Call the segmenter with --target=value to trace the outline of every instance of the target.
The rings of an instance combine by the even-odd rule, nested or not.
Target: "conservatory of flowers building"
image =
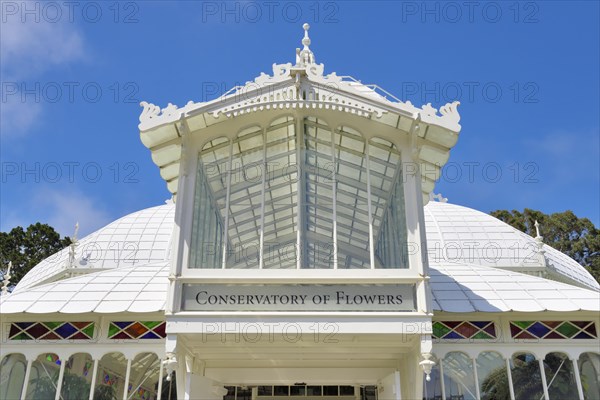
[[[533,238],[482,212],[451,204],[432,190],[460,133],[458,101],[436,109],[429,104],[420,108],[399,100],[375,86],[324,71],[316,61],[306,31],[294,63],[274,65],[272,75],[264,74],[212,101],[162,108],[143,102],[139,133],[173,196],[166,204],[139,211],[117,220],[38,264],[20,281],[13,292],[0,297],[0,399],[149,399],[306,400],[494,399],[531,400],[600,399],[600,361],[599,338],[600,286],[580,264],[543,243],[543,237]]]

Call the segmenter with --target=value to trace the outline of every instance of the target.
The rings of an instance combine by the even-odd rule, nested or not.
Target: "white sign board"
[[[410,312],[415,311],[415,288],[413,284],[397,284],[365,285],[346,284],[332,285],[320,285],[266,284],[262,285],[216,284],[183,284],[182,311],[348,311],[371,312],[375,311],[398,312]]]

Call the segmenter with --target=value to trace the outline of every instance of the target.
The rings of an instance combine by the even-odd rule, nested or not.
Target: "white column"
[[[371,195],[370,162],[369,153],[370,151],[369,142],[367,139],[365,142],[365,160],[366,164],[367,184],[367,206],[368,210],[369,230],[369,241],[370,267],[371,269],[375,269],[375,258],[374,239],[373,219],[372,208]]]
[[[543,364],[543,359],[539,358],[538,361],[540,369],[543,387],[544,396],[545,400],[549,400],[549,396],[547,384],[544,367]]]
[[[577,359],[572,359],[573,369],[573,371],[575,376],[578,392],[579,398],[580,400],[584,400],[583,390],[582,385],[579,368],[578,366]]]
[[[446,399],[445,385],[444,382],[444,372],[443,361],[441,358],[439,362],[440,379],[442,394],[442,398],[445,399]]]
[[[506,359],[505,360],[507,373],[508,379],[509,388],[510,396],[511,400],[515,400],[515,396],[514,391],[512,377],[510,365],[510,359],[508,358]]]
[[[472,359],[472,363],[474,374],[475,385],[476,391],[476,396],[479,400],[480,396],[480,390],[478,378],[477,366],[476,359],[474,358]]]
[[[93,363],[93,367],[91,379],[90,388],[89,399],[87,400],[93,400],[96,382],[99,360],[94,358]]]
[[[127,400],[128,389],[130,376],[131,366],[131,359],[128,359],[127,362],[126,373],[123,391],[123,400]]]
[[[394,374],[395,397],[396,400],[400,400],[402,399],[401,390],[400,373],[397,369]]]
[[[55,400],[59,400],[61,392],[64,374],[65,367],[66,361],[62,359],[60,359],[61,363],[60,366],[58,379],[56,387]]]
[[[164,369],[163,365],[163,361],[161,358],[159,361],[159,374],[158,381],[157,396],[157,400],[161,400],[162,394],[162,389],[163,375]]]
[[[29,379],[32,365],[33,361],[29,359],[27,361],[27,365],[25,374],[24,379],[24,383],[21,394],[20,400],[25,400],[26,395],[28,387]]]

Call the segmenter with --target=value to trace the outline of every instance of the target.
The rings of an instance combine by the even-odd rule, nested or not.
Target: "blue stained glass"
[[[24,330],[33,324],[35,322],[16,322],[18,323],[14,323],[20,328]]]
[[[78,331],[78,329],[69,323],[66,323],[55,329],[55,333],[66,339],[67,338]]]
[[[527,328],[527,331],[540,338],[544,337],[549,331],[550,333],[550,328],[547,327],[539,322],[535,322],[534,324]]]
[[[161,337],[150,331],[151,332],[148,332],[142,336],[141,335],[141,339],[160,339]]]
[[[445,339],[464,339],[464,337],[453,331],[451,332],[450,332],[442,338]]]
[[[591,339],[595,338],[586,333],[582,331],[573,337],[576,339]]]
[[[470,321],[468,322],[475,326],[481,329],[482,329],[489,324],[490,324],[490,321]]]
[[[120,321],[113,321],[111,322],[120,328],[120,329],[124,329],[125,328],[134,322],[130,321],[124,321],[126,322]]]

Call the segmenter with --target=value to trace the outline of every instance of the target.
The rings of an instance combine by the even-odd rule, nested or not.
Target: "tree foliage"
[[[12,262],[11,279],[11,285],[16,285],[19,281],[27,272],[41,261],[67,246],[71,243],[71,239],[68,237],[61,238],[59,233],[54,230],[51,226],[37,222],[24,229],[19,226],[14,228],[9,232],[0,232],[0,270],[5,271],[9,262]]]
[[[489,213],[493,216],[523,232],[536,237],[535,221],[538,220],[540,233],[545,243],[573,258],[587,269],[597,281],[600,281],[600,232],[588,218],[579,218],[571,211],[549,214],[545,214],[539,211],[525,208],[524,212],[503,210],[497,210]]]

